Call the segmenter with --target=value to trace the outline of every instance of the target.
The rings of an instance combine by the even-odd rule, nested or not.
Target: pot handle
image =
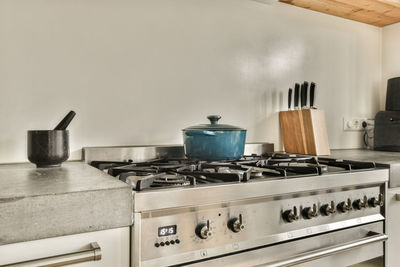
[[[211,115],[207,116],[207,117],[213,125],[217,124],[219,119],[221,119],[221,116],[219,115]]]
[[[211,131],[203,130],[189,130],[191,131],[187,131],[184,133],[188,136],[197,136],[195,135],[200,136],[198,135],[207,136],[214,136],[216,135],[215,132]]]

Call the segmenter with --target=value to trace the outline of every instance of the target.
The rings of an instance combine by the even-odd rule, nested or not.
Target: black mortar
[[[35,164],[39,168],[60,167],[62,162],[66,161],[69,156],[69,134],[68,130],[32,130],[28,132],[27,140],[28,148],[28,157],[29,161]]]

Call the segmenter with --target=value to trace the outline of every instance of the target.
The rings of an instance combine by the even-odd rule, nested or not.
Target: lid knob
[[[221,116],[219,115],[211,115],[207,116],[207,117],[213,125],[217,124],[219,119],[221,119]]]

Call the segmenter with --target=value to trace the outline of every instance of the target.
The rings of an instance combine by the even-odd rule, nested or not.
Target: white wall
[[[71,108],[78,113],[70,128],[73,158],[80,158],[79,149],[84,146],[150,144],[170,144],[181,143],[181,128],[204,122],[207,114],[222,114],[222,122],[248,128],[248,142],[263,141],[274,142],[279,150],[281,145],[277,112],[286,108],[286,90],[297,81],[315,81],[317,85],[316,105],[326,110],[330,143],[332,148],[360,147],[361,143],[360,133],[342,132],[342,120],[344,116],[373,116],[379,108],[381,76],[381,29],[371,26],[279,3],[270,5],[251,0],[1,0],[0,5],[0,162],[26,161],[26,129],[51,129]]]
[[[395,23],[397,24],[390,25],[383,28],[382,37],[383,41],[382,42],[382,94],[383,98],[382,105],[383,110],[385,106],[385,101],[387,85],[387,80],[391,78],[400,76],[400,23]]]

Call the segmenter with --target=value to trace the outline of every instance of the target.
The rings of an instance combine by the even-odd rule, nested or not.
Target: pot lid
[[[235,126],[224,124],[219,124],[218,122],[221,117],[220,115],[211,115],[206,117],[210,120],[210,124],[201,124],[193,126],[183,129],[184,131],[189,130],[214,130],[232,131],[236,131],[247,130],[236,126]]]

